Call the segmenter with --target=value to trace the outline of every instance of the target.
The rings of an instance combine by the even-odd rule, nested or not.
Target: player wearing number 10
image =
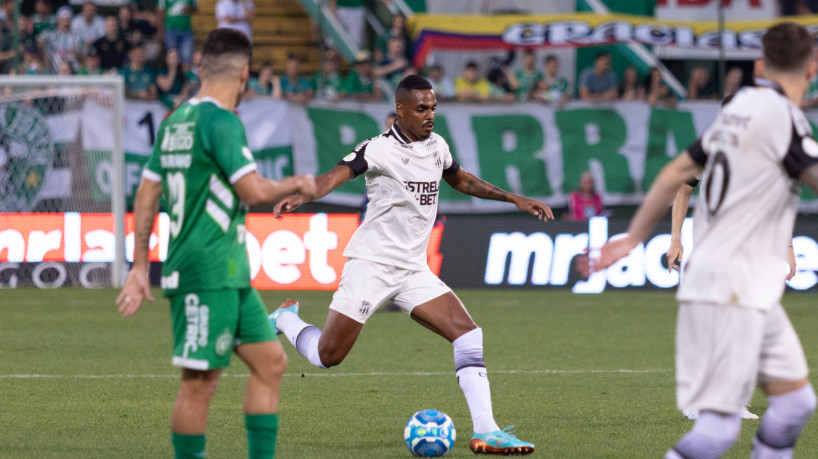
[[[758,384],[770,401],[753,442],[752,459],[791,458],[797,439],[816,407],[816,396],[809,382],[807,364],[799,339],[780,302],[784,287],[783,265],[787,260],[787,246],[792,234],[801,182],[818,192],[818,144],[811,138],[811,128],[799,106],[817,67],[813,54],[815,39],[805,28],[793,23],[781,23],[769,29],[763,37],[764,74],[753,87],[742,88],[723,108],[716,120],[701,138],[660,172],[623,238],[604,245],[599,259],[591,262],[592,270],[604,269],[623,257],[644,238],[665,210],[681,184],[703,170],[700,199],[694,215],[694,248],[686,265],[677,296],[680,302],[676,334],[677,405],[682,411],[699,410],[695,426],[666,453],[665,459],[722,457],[732,446],[740,433],[740,414]]]
[[[222,369],[228,366],[233,351],[251,368],[244,401],[250,458],[269,458],[274,456],[278,425],[278,392],[282,375],[286,368],[286,356],[267,319],[266,310],[257,293],[250,285],[249,263],[245,243],[245,218],[249,204],[273,203],[294,192],[315,195],[315,180],[310,176],[298,176],[272,182],[259,176],[240,121],[233,111],[240,102],[249,76],[250,43],[242,33],[229,29],[219,29],[210,33],[204,42],[201,73],[202,86],[197,98],[182,106],[160,125],[153,152],[145,168],[135,201],[135,239],[134,264],[117,301],[121,313],[127,317],[137,312],[144,296],[153,301],[147,276],[149,240],[160,195],[165,196],[169,220],[169,246],[161,281],[164,294],[170,300],[174,342],[173,364],[182,368],[181,384],[171,422],[172,440],[177,458],[204,457],[207,411]]]

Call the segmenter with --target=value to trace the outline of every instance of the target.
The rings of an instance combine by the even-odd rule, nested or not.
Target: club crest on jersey
[[[436,165],[437,167],[441,167],[442,166],[442,162],[437,151],[434,151],[433,153],[433,157]]]
[[[409,158],[404,157],[403,159],[402,157],[402,161],[404,165],[408,165],[409,161]]]
[[[359,310],[361,316],[367,316],[372,308],[372,304],[369,302],[365,300],[364,299],[361,303]]]

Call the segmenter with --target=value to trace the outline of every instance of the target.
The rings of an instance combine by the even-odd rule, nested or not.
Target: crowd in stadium
[[[322,51],[320,70],[312,75],[302,73],[300,56],[289,53],[282,74],[277,74],[272,61],[264,62],[249,82],[247,97],[267,97],[304,103],[312,99],[373,101],[390,100],[395,86],[404,76],[421,73],[431,81],[439,98],[468,102],[495,102],[536,101],[561,105],[573,98],[589,101],[641,101],[674,105],[678,98],[664,82],[658,69],[652,69],[644,79],[632,65],[618,75],[611,68],[611,56],[604,52],[598,53],[592,66],[579,72],[575,82],[569,82],[561,71],[558,56],[550,54],[541,59],[529,48],[492,59],[483,69],[476,59],[466,62],[460,74],[452,77],[438,64],[420,70],[412,66],[412,42],[406,30],[406,18],[398,12],[388,17],[385,35],[372,39],[371,49],[362,51],[348,67],[329,40],[317,40]],[[126,97],[133,99],[158,100],[172,108],[196,93],[199,82],[197,73],[201,55],[195,48],[191,17],[197,10],[196,0],[165,0],[126,3],[103,18],[94,1],[87,1],[77,10],[59,0],[35,0],[32,14],[19,16],[19,48],[14,50],[14,0],[4,0],[0,13],[0,72],[8,74],[50,74],[67,75],[122,74],[126,84]],[[254,17],[254,4],[247,0],[219,0],[214,11],[219,26],[236,28],[251,36]],[[719,95],[717,84],[705,67],[695,67],[682,79],[687,81],[687,100],[716,99]],[[740,67],[732,67],[726,72],[724,94],[732,94],[749,81]],[[357,42],[362,40],[361,23],[348,20],[339,4],[336,9],[340,22]],[[815,105],[817,91],[811,91],[804,106]]]

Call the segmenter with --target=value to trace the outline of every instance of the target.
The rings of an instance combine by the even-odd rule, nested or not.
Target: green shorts
[[[278,339],[268,319],[266,310],[255,288],[240,289],[208,291],[185,293],[169,296],[174,340],[173,365],[196,370],[207,370],[229,366],[232,350],[237,344],[272,341]]]

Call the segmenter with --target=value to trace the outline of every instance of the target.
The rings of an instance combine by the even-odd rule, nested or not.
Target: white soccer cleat
[[[741,419],[758,420],[759,416],[753,413],[748,410],[749,405],[743,409],[741,413]],[[698,411],[694,410],[684,411],[683,416],[687,419],[692,420],[696,420],[698,416]]]
[[[748,410],[749,404],[748,406],[744,408],[741,414],[741,418],[743,419],[758,420],[759,416],[753,413]]]

